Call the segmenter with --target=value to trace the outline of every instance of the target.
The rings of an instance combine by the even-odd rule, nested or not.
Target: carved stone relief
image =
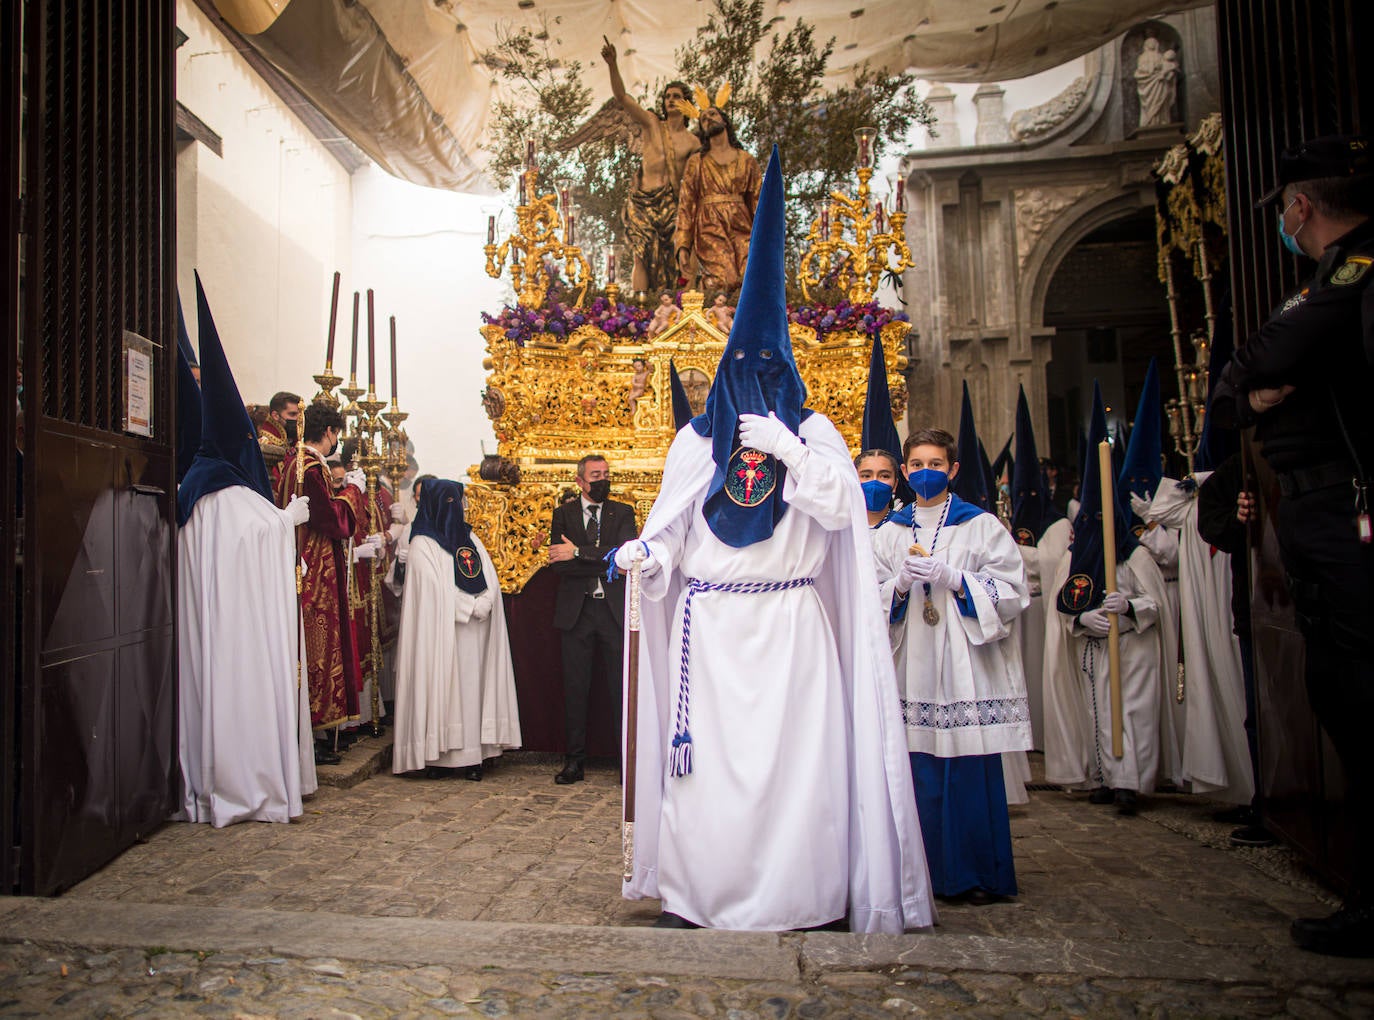
[[[1010,121],[1010,136],[1013,141],[1022,141],[1043,136],[1069,118],[1083,102],[1088,93],[1089,81],[1088,76],[1081,76],[1073,81],[1060,93],[1043,104],[1014,113]]]
[[[1023,269],[1036,242],[1059,213],[1071,206],[1090,193],[1101,190],[1108,185],[1104,181],[1073,185],[1053,185],[1024,189],[1013,189],[1012,193],[1015,211],[1016,240],[1018,264]]]

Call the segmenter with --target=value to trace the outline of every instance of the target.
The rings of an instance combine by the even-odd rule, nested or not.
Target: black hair
[[[332,428],[341,432],[344,425],[343,418],[337,409],[326,404],[316,402],[306,407],[303,415],[304,421],[303,439],[307,442],[316,442],[323,439],[327,429]]]
[[[279,413],[287,409],[289,405],[294,404],[298,405],[302,403],[302,398],[297,394],[287,391],[279,391],[271,397],[269,404],[270,411]]]

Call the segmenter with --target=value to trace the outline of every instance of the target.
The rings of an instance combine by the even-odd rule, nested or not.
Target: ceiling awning
[[[599,55],[603,35],[616,43],[627,87],[671,79],[675,50],[690,43],[710,6],[703,0],[394,0],[196,0],[202,7],[212,6],[360,148],[395,176],[428,186],[471,191],[484,189],[482,145],[487,119],[500,87],[480,56],[495,46],[500,29],[548,28],[552,53],[584,64],[584,80],[595,92],[594,107],[610,95]],[[1095,49],[1142,19],[1205,5],[1212,0],[848,0],[765,0],[765,14],[784,26],[800,17],[815,26],[817,39],[836,38],[831,76],[837,83],[865,63],[891,71],[912,70],[925,79],[949,82],[1003,81],[1043,71]]]

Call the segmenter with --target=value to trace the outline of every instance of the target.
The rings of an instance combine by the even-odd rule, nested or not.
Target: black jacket
[[[1227,363],[1215,392],[1212,407],[1216,423],[1228,427],[1255,426],[1255,435],[1270,466],[1280,472],[1332,463],[1350,464],[1351,456],[1337,420],[1336,407],[1367,474],[1374,469],[1374,417],[1368,410],[1374,395],[1373,345],[1367,353],[1367,333],[1374,330],[1374,322],[1366,322],[1362,307],[1374,293],[1374,220],[1369,220],[1337,240],[1323,253],[1314,276],[1295,294],[1288,298]],[[1257,416],[1248,405],[1250,391],[1288,384],[1296,388],[1281,404]]]
[[[549,539],[550,545],[558,544],[566,537],[579,547],[577,555],[573,560],[550,564],[559,579],[553,624],[559,630],[570,630],[575,624],[588,592],[594,591],[599,576],[609,606],[617,621],[623,624],[624,600],[624,578],[608,583],[605,579],[608,565],[603,559],[611,550],[636,537],[638,532],[634,511],[631,505],[607,499],[601,506],[599,542],[595,545],[588,544],[580,496],[554,508]]]

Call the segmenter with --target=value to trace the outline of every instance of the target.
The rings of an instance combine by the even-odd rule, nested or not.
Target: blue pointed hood
[[[769,538],[788,507],[782,498],[787,468],[773,456],[741,449],[738,439],[739,416],[744,413],[767,415],[771,410],[794,433],[810,412],[805,410],[806,388],[798,372],[791,347],[786,304],[784,266],[785,214],[780,156],[775,145],[764,176],[750,240],[749,254],[731,332],[708,395],[704,413],[691,420],[696,433],[711,440],[714,468],[703,507],[703,515],[712,532],[725,544],[738,549]]]
[[[1160,385],[1156,359],[1151,357],[1123,461],[1117,475],[1118,487],[1122,494],[1133,493],[1146,499],[1152,499],[1162,477],[1162,418]]]
[[[674,362],[670,360],[670,384],[673,416],[675,432],[679,431],[689,423],[693,417],[688,396]]]
[[[463,507],[464,486],[456,481],[444,479],[431,479],[424,482],[416,515],[411,527],[411,540],[420,536],[431,538],[450,556],[454,557],[454,579],[459,589],[474,595],[484,591],[488,586],[480,556],[471,538],[471,526],[466,522]]]
[[[1100,389],[1095,379],[1091,422],[1086,443],[1088,450],[1080,490],[1080,509],[1074,520],[1069,576],[1056,596],[1056,606],[1061,613],[1074,616],[1100,605],[1105,593],[1105,573],[1101,503],[1101,486],[1097,446],[1108,434]],[[1129,526],[1129,510],[1123,506],[1120,487],[1113,487],[1116,506],[1114,516],[1117,563],[1125,562],[1138,543]]]
[[[1022,387],[1019,392],[1015,421],[1015,451],[1012,469],[1011,491],[1012,503],[1012,535],[1020,545],[1036,545],[1049,525],[1062,518],[1062,514],[1051,500],[1039,459],[1027,400]]]
[[[961,412],[957,443],[959,471],[950,484],[950,490],[964,501],[990,513],[993,508],[989,481],[991,469],[976,430],[967,383],[963,384]]]
[[[179,485],[188,472],[200,446],[202,422],[202,400],[200,387],[192,371],[192,366],[197,364],[195,353],[190,342],[180,301],[178,296],[177,309],[178,342],[177,347],[177,401],[176,440],[177,480]]]
[[[197,305],[201,354],[202,433],[200,447],[178,492],[178,520],[183,526],[189,519],[195,504],[201,497],[234,485],[249,487],[271,503],[272,488],[253,425],[242,400],[223,350],[200,279],[196,274]]]
[[[893,419],[885,360],[879,336],[875,334],[872,343],[868,381],[861,435],[861,451],[881,450],[889,453],[899,466],[902,462],[902,443]],[[904,475],[898,470],[894,492],[904,504],[913,502],[914,496]]]

